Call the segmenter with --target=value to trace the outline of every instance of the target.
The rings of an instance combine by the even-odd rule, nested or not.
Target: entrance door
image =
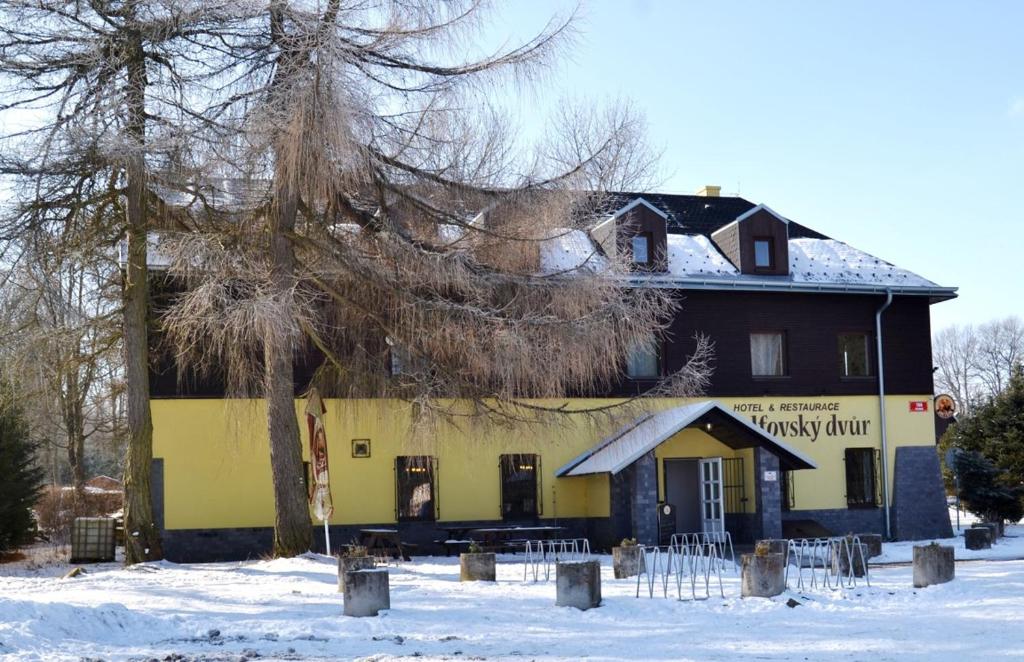
[[[694,533],[702,530],[702,513],[700,497],[700,482],[698,461],[694,459],[664,459],[665,485],[665,501],[674,506],[676,513],[676,524],[675,533]]]
[[[702,528],[703,532],[724,534],[725,529],[723,504],[724,502],[722,472],[722,458],[707,458],[699,460],[700,474],[700,493]]]

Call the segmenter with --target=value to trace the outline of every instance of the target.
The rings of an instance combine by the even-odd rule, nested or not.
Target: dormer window
[[[734,221],[723,226],[712,233],[711,239],[726,258],[743,274],[756,275],[760,277],[789,275],[789,221],[764,205],[758,205],[737,217]]]
[[[772,269],[774,266],[773,262],[774,250],[774,243],[772,237],[759,237],[754,239],[754,260],[755,268],[760,269]]]
[[[667,215],[662,211],[641,198],[637,198],[591,229],[590,234],[600,245],[607,256],[620,258],[625,269],[641,273],[646,272],[655,273],[664,272],[668,269],[667,232]]]
[[[650,257],[651,235],[647,233],[635,235],[632,239],[632,260],[634,264],[647,265],[650,263]]]

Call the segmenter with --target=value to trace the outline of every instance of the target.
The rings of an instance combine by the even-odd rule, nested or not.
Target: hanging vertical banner
[[[314,508],[314,513],[319,520],[326,522],[333,513],[333,504],[330,489],[326,435],[323,418],[326,408],[316,388],[312,388],[309,392],[305,411],[309,433],[310,453],[310,459],[312,470],[312,479],[309,486],[309,499]]]

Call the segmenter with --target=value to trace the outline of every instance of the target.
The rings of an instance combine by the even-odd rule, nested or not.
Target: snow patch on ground
[[[861,659],[963,660],[1007,655],[1017,651],[1020,615],[1024,610],[1024,561],[960,564],[953,583],[921,590],[912,587],[910,566],[873,567],[872,586],[846,590],[790,591],[772,600],[740,599],[738,576],[725,574],[725,595],[697,603],[635,596],[636,580],[614,580],[609,556],[601,557],[604,606],[587,612],[554,606],[555,584],[523,582],[522,556],[499,556],[498,583],[459,583],[457,558],[422,558],[390,568],[392,609],[373,619],[344,618],[333,558],[311,554],[300,558],[238,563],[180,565],[163,561],[125,569],[110,565],[90,566],[83,577],[64,580],[50,576],[0,577],[0,660],[134,660],[178,654],[190,659],[240,659],[257,653],[262,659],[394,659],[416,656],[426,659],[604,660]],[[886,545],[886,558],[898,558],[906,544]],[[1016,537],[998,545],[1020,549]],[[790,597],[802,604],[794,609],[785,605]],[[1011,535],[1024,535],[1018,526]]]

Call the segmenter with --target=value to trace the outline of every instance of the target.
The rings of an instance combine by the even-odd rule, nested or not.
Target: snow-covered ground
[[[162,562],[125,569],[114,564],[91,566],[83,577],[59,579],[66,566],[46,565],[29,569],[0,566],[0,660],[183,660],[404,658],[447,659],[564,659],[701,660],[736,659],[960,660],[1024,656],[1020,627],[1024,606],[1024,560],[959,563],[954,583],[914,590],[909,565],[874,566],[870,586],[844,590],[790,591],[774,599],[740,599],[738,578],[730,573],[725,576],[725,596],[697,603],[635,596],[636,580],[614,580],[609,557],[601,557],[604,606],[587,612],[554,606],[555,584],[524,582],[522,557],[501,556],[497,583],[459,583],[456,558],[422,558],[390,568],[392,609],[376,618],[344,618],[333,559],[311,554],[301,558],[239,563],[183,565]],[[987,557],[1024,556],[1024,527],[1013,527]],[[911,544],[887,544],[883,561],[909,560]],[[785,604],[791,597],[802,604],[792,608]],[[955,553],[963,558],[962,538]]]

